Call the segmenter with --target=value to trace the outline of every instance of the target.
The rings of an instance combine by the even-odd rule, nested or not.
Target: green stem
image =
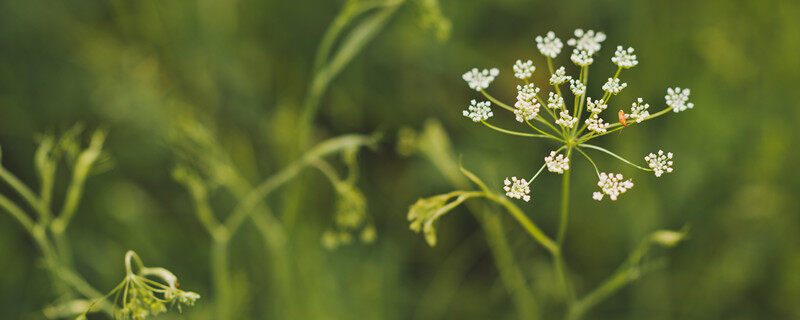
[[[566,170],[562,175],[562,194],[561,201],[560,220],[558,232],[557,241],[559,245],[563,244],[566,235],[569,216],[569,190],[570,174],[571,170]],[[567,153],[567,158],[570,158],[569,149]]]
[[[580,148],[576,147],[575,149],[581,153],[592,165],[595,170],[598,177],[599,179],[600,173],[600,172],[597,166],[593,160],[582,150]]]
[[[568,305],[569,306],[575,301],[575,294],[566,274],[566,268],[563,256],[563,243],[566,235],[569,218],[569,188],[570,174],[571,170],[567,170],[562,176],[562,189],[561,206],[559,226],[557,238],[557,243],[559,250],[553,254],[554,266],[557,276],[566,296]],[[570,158],[571,154],[571,147],[567,151],[567,158]]]
[[[519,132],[505,129],[492,125],[485,121],[481,121],[483,124],[490,128],[499,132],[500,132],[512,135],[528,137],[539,138],[548,138],[553,139],[558,141],[562,141],[551,135],[547,134],[535,134]]]
[[[578,146],[597,150],[608,154],[632,166],[641,170],[648,171],[653,171],[653,169],[641,167],[608,150],[601,147],[589,144],[579,144]]]
[[[18,193],[41,217],[48,217],[50,216],[49,212],[42,206],[42,202],[40,200],[31,189],[5,168],[0,165],[0,179],[2,179]]]
[[[310,150],[302,157],[269,178],[257,186],[239,202],[229,217],[225,220],[224,224],[230,233],[234,234],[241,225],[252,213],[263,198],[279,187],[288,182],[298,174],[300,173],[302,169],[320,158],[347,148],[374,144],[375,138],[361,135],[346,135],[327,140],[319,144]],[[286,225],[291,225],[292,217],[287,217]]]
[[[231,278],[228,261],[228,246],[229,242],[226,240],[215,240],[212,246],[211,255],[211,265],[214,283],[217,294],[216,301],[217,308],[216,309],[217,319],[233,319],[233,299],[231,287]]]
[[[524,212],[505,197],[496,195],[492,193],[485,193],[485,197],[503,206],[520,225],[539,243],[549,252],[554,255],[557,255],[560,249],[557,243],[550,238],[530,220]]]

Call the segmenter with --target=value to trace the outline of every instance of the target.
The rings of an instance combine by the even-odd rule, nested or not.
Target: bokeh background
[[[551,29],[566,40],[576,28],[602,30],[609,36],[592,70],[590,94],[615,70],[609,59],[617,43],[635,48],[641,64],[621,76],[629,85],[610,107],[616,110],[638,96],[657,105],[668,86],[690,87],[696,108],[603,138],[601,143],[634,159],[661,148],[676,153],[676,172],[657,179],[598,154],[599,166],[632,176],[637,186],[618,201],[597,203],[590,198],[595,181],[591,167],[577,157],[573,165],[573,209],[565,256],[579,292],[585,292],[609,275],[639,241],[653,230],[691,228],[687,240],[673,249],[654,252],[664,263],[587,314],[592,319],[800,319],[800,188],[799,159],[800,3],[792,0],[622,1],[446,1],[407,0],[397,10],[331,82],[314,117],[311,143],[345,133],[382,134],[379,147],[359,153],[358,187],[363,189],[378,236],[373,244],[356,243],[329,251],[320,244],[321,233],[330,228],[336,194],[320,173],[310,170],[267,201],[273,211],[296,210],[300,213],[291,233],[290,251],[296,276],[292,284],[302,319],[513,319],[518,318],[486,245],[485,236],[466,208],[459,208],[439,222],[439,245],[430,247],[407,227],[406,208],[419,198],[454,190],[447,178],[422,154],[397,154],[399,129],[420,131],[439,122],[466,166],[500,189],[503,177],[532,173],[550,147],[540,142],[500,135],[467,121],[459,112],[475,95],[459,76],[472,67],[499,67],[502,74],[490,88],[496,97],[512,100],[516,84],[510,68],[517,58],[534,59],[538,82],[547,71],[532,38]],[[203,295],[197,307],[184,311],[186,319],[214,319],[215,295],[209,263],[211,240],[195,216],[192,200],[170,171],[183,160],[173,137],[186,120],[208,130],[250,183],[257,183],[288,164],[297,155],[299,123],[314,71],[314,59],[322,37],[346,1],[207,1],[29,1],[0,1],[0,141],[3,165],[33,187],[38,184],[32,160],[39,132],[62,132],[76,123],[109,129],[106,149],[114,161],[114,169],[90,178],[78,213],[68,232],[77,271],[98,289],[109,290],[123,277],[122,255],[134,248],[148,264],[167,267],[179,276],[183,287]],[[43,319],[42,310],[59,299],[31,239],[5,212],[0,217],[0,319]],[[270,278],[271,260],[252,224],[248,222],[232,241],[231,263],[237,319],[280,319],[277,289]],[[556,303],[549,257],[503,211],[497,210],[519,266],[541,304]],[[534,189],[534,203],[520,206],[551,235],[557,223],[559,178],[549,174]],[[217,213],[223,217],[236,202],[224,194],[211,199]],[[68,170],[63,170],[56,190],[63,190]],[[313,190],[292,201],[290,191]],[[569,64],[563,52],[557,64]]]

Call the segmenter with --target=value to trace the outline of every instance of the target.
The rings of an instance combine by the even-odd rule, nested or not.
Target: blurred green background
[[[552,29],[565,41],[575,28],[603,30],[608,36],[590,77],[590,93],[615,70],[609,59],[617,43],[635,48],[641,64],[621,76],[629,85],[610,107],[614,110],[639,96],[657,106],[669,86],[690,87],[696,108],[603,138],[601,143],[633,158],[662,148],[676,153],[676,171],[659,179],[598,155],[599,166],[631,175],[637,186],[619,201],[598,203],[589,198],[595,183],[591,167],[577,157],[573,167],[573,210],[565,253],[579,292],[585,292],[611,273],[643,236],[657,229],[691,227],[688,241],[662,254],[666,266],[643,277],[587,314],[593,319],[800,319],[800,174],[797,170],[800,111],[800,2],[792,0],[742,1],[442,1],[441,10],[451,29],[432,10],[433,1],[407,1],[331,83],[313,120],[313,142],[345,133],[383,134],[378,149],[361,151],[358,181],[377,229],[377,241],[325,250],[319,237],[331,224],[335,193],[319,173],[309,170],[293,185],[267,199],[274,211],[297,209],[300,214],[291,233],[292,266],[296,273],[294,288],[302,319],[516,319],[516,314],[489,253],[483,233],[464,207],[439,221],[439,244],[432,248],[407,228],[406,210],[418,198],[454,190],[445,177],[423,156],[401,157],[396,151],[397,131],[405,127],[422,130],[428,118],[441,122],[466,166],[499,189],[504,177],[532,173],[550,147],[540,142],[496,134],[461,117],[460,111],[476,95],[459,77],[471,67],[499,67],[502,74],[489,89],[507,102],[515,93],[511,67],[516,59],[534,59],[540,81],[547,69],[532,39]],[[0,1],[0,141],[3,165],[33,187],[38,183],[32,160],[39,132],[61,132],[78,122],[110,130],[105,147],[116,163],[113,170],[90,178],[76,218],[68,231],[78,272],[97,288],[108,292],[123,276],[122,255],[134,248],[148,264],[166,267],[177,274],[183,287],[203,295],[197,307],[184,311],[186,319],[214,319],[215,295],[209,265],[210,238],[195,217],[193,204],[185,189],[170,176],[179,161],[173,137],[180,122],[189,119],[207,127],[250,183],[256,183],[288,164],[297,155],[298,127],[319,43],[345,1],[213,1],[28,1]],[[0,319],[42,319],[42,309],[59,299],[30,237],[5,213],[0,216]],[[276,288],[269,277],[271,260],[250,221],[230,243],[236,319],[280,319]],[[552,271],[546,253],[503,212],[498,210],[521,269],[541,302],[553,301]],[[560,179],[548,174],[534,191],[534,203],[520,206],[550,234],[556,229]],[[222,194],[211,202],[223,217],[236,202]],[[299,188],[313,189],[294,202],[288,193]],[[568,56],[562,52],[557,64],[568,64]],[[66,170],[55,190],[63,190]]]

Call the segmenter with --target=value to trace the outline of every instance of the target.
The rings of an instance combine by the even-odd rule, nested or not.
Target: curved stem
[[[579,148],[574,148],[578,151],[591,163],[595,170],[598,177],[599,179],[600,173],[600,172],[597,166],[593,160],[584,152]]]
[[[642,167],[635,164],[608,150],[601,147],[589,144],[581,144],[577,145],[580,147],[584,147],[593,149],[604,152],[628,164],[641,170],[648,171],[653,171],[653,169],[647,168]]]
[[[548,137],[559,141],[564,141],[552,135],[545,132],[531,124],[530,121],[526,120],[526,124],[535,130]]]
[[[485,121],[481,121],[483,124],[490,128],[499,132],[500,132],[512,135],[528,137],[539,138],[546,138],[553,139],[558,141],[562,141],[561,140],[556,138],[553,136],[545,134],[535,134],[519,132],[505,129],[492,125]]]
[[[549,71],[551,76],[554,74],[554,69],[552,61],[552,58],[548,56],[546,56],[547,63]],[[560,90],[560,86],[555,84],[553,85],[554,87],[556,92],[559,96],[563,98],[563,96]]]
[[[488,99],[497,105],[509,111],[513,112],[516,108],[511,107],[490,95],[484,90],[479,91]]]
[[[36,210],[42,217],[50,216],[49,212],[42,206],[42,202],[40,200],[31,189],[5,168],[0,164],[0,179],[4,180],[13,189],[26,200],[30,206]]]
[[[317,159],[349,147],[369,145],[373,144],[375,139],[371,137],[360,135],[347,135],[330,139],[321,143],[309,151],[301,158],[297,160],[279,172],[269,178],[257,186],[246,196],[240,202],[234,209],[230,216],[225,220],[224,224],[227,228],[230,234],[234,234],[241,225],[252,213],[254,208],[260,203],[263,198],[279,187],[288,182],[299,173],[305,167]]]
[[[512,107],[506,104],[495,98],[489,94],[484,90],[479,91],[488,99],[499,106],[509,111],[514,112],[515,108]],[[533,119],[548,126],[553,129],[557,134],[558,130],[547,121],[545,120],[541,117],[536,117]]]
[[[5,196],[0,195],[0,206],[4,209],[28,231],[29,233],[34,234],[35,222],[18,206]]]
[[[560,249],[556,242],[551,239],[528,218],[521,209],[504,197],[489,193],[485,193],[485,197],[503,206],[522,226],[531,236],[553,255],[559,254]]]

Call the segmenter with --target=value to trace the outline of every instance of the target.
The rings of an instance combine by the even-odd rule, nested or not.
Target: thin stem
[[[515,109],[497,99],[490,95],[484,90],[479,91],[488,99],[497,105],[509,111],[513,112]]]
[[[531,184],[533,180],[535,180],[538,176],[543,170],[546,166],[546,162],[545,164],[543,164],[533,176],[533,177],[528,180],[527,185],[529,185]]]
[[[635,164],[608,150],[601,147],[589,144],[581,144],[577,145],[580,147],[584,147],[593,149],[604,152],[628,164],[641,170],[648,171],[653,171],[653,169],[647,168],[642,167]]]
[[[551,135],[545,134],[535,134],[519,132],[500,128],[490,124],[489,123],[485,121],[481,121],[483,124],[492,129],[500,132],[512,135],[528,137],[539,138],[548,138],[553,139],[558,141],[562,140],[558,139]]]
[[[557,243],[550,238],[535,225],[524,213],[521,209],[509,201],[507,198],[490,193],[485,193],[485,197],[503,206],[522,226],[531,236],[553,255],[557,255],[560,250]]]
[[[43,208],[42,203],[32,190],[9,171],[4,167],[0,164],[0,179],[4,180],[13,189],[25,199],[28,204],[39,213],[41,217],[49,216],[49,212],[48,212]]]
[[[563,140],[556,137],[543,131],[536,127],[527,120],[526,119],[526,124],[535,130],[548,137],[559,141],[563,141]]]
[[[0,194],[0,206],[4,209],[16,220],[30,233],[33,234],[35,225],[34,221],[19,207],[6,197]]]
[[[585,101],[588,94],[588,85],[587,87],[588,80],[589,66],[584,66],[586,67],[582,67],[581,77],[581,81],[584,87],[584,92],[578,98],[575,116],[580,121],[582,114]],[[577,130],[577,127],[574,129]],[[574,136],[574,131],[573,134]]]
[[[578,151],[591,163],[595,170],[598,177],[599,179],[600,173],[600,172],[597,166],[593,160],[582,150],[580,148],[576,147],[575,149]]]
[[[489,94],[484,90],[479,91],[488,99],[499,106],[509,111],[514,112],[516,108],[511,107],[508,105],[495,98]],[[541,117],[536,117],[533,119],[541,123],[545,124],[551,128],[557,133],[559,131],[547,121]]]
[[[305,167],[317,159],[350,147],[369,145],[373,144],[375,139],[371,137],[359,135],[346,135],[327,140],[319,144],[306,153],[303,157],[295,161],[254,188],[248,195],[244,197],[235,208],[224,224],[230,233],[234,234],[244,221],[252,214],[253,210],[262,200],[266,196],[279,187],[288,182],[299,173]],[[293,217],[286,217],[291,220]]]
[[[549,71],[551,76],[554,74],[554,69],[552,61],[552,58],[548,56],[546,56],[547,63]],[[560,89],[560,86],[556,84],[553,84],[554,87],[556,92],[559,96],[563,98],[563,94],[562,96]]]

